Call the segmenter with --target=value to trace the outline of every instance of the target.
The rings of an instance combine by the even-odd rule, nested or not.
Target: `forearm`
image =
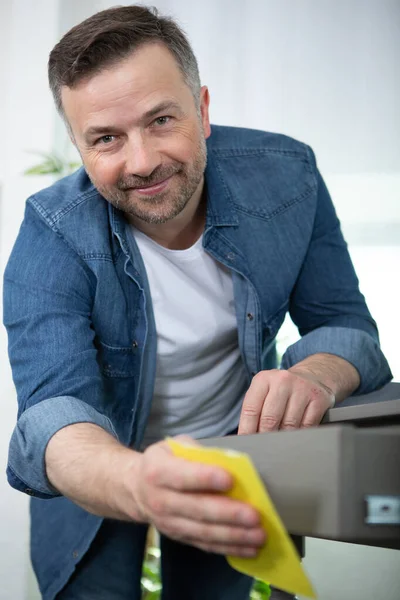
[[[121,445],[115,438],[99,426],[88,423],[78,423],[62,428],[51,438],[46,450],[45,459],[47,476],[52,486],[65,496],[89,512],[105,517],[123,520],[140,520],[131,489],[135,479],[135,471],[141,455],[134,451]]]
[[[311,378],[321,383],[332,391],[335,397],[336,402],[340,402],[356,391],[360,384],[360,377],[358,372],[352,364],[345,360],[335,355],[326,353],[320,353],[311,355],[288,369],[289,371],[301,376]]]

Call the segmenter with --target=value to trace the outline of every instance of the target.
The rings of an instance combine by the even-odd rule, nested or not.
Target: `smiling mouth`
[[[167,178],[157,183],[141,187],[135,187],[129,188],[129,191],[133,191],[145,195],[153,195],[158,193],[164,190],[168,185],[173,176],[173,174]]]

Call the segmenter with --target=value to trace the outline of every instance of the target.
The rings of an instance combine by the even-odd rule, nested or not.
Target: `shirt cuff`
[[[39,498],[50,498],[61,495],[52,487],[47,477],[45,466],[45,453],[48,443],[53,435],[61,429],[71,424],[87,422],[100,426],[116,438],[118,437],[110,420],[88,404],[72,396],[61,396],[47,399],[40,402],[27,409],[20,417],[12,435],[9,448],[9,458],[7,472],[8,480],[11,486],[18,490]]]
[[[386,359],[381,350],[377,341],[363,330],[341,327],[321,327],[309,333],[287,349],[282,359],[282,368],[287,369],[300,362],[311,355],[319,353],[328,353],[343,358],[356,368],[360,377],[360,386],[353,395],[370,393],[388,383],[393,377]]]

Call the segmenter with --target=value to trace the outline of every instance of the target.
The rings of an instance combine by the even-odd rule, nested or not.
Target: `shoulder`
[[[217,155],[246,155],[269,154],[277,156],[289,156],[307,159],[307,158],[314,159],[312,151],[306,144],[291,137],[282,134],[247,128],[212,125],[212,132],[210,137],[207,142],[208,151]]]
[[[92,256],[111,256],[109,226],[110,228],[108,203],[100,194],[90,181],[85,171],[82,167],[75,173],[60,180],[30,197],[27,201],[27,210],[25,214],[25,222],[27,226],[34,226],[32,219],[36,222],[41,221],[42,226],[53,232],[57,236],[61,237],[68,246],[81,257]]]
[[[99,196],[98,192],[89,179],[83,166],[74,173],[57,181],[52,185],[36,193],[29,198],[27,202],[46,222],[50,227],[55,228],[65,215],[79,206],[88,202],[91,198]]]

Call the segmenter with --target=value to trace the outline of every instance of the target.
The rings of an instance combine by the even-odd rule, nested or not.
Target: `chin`
[[[166,200],[163,202],[161,197],[151,206],[149,202],[139,202],[135,201],[127,202],[126,209],[121,205],[119,207],[133,217],[150,224],[162,224],[172,220],[178,216],[183,211],[186,206],[188,201],[184,202],[169,202]]]
[[[140,220],[149,224],[163,224],[168,222],[174,219],[181,211],[177,212],[167,211],[162,211],[156,212],[158,211],[147,212],[143,211],[139,212],[136,210],[130,212],[131,216],[132,216]]]

